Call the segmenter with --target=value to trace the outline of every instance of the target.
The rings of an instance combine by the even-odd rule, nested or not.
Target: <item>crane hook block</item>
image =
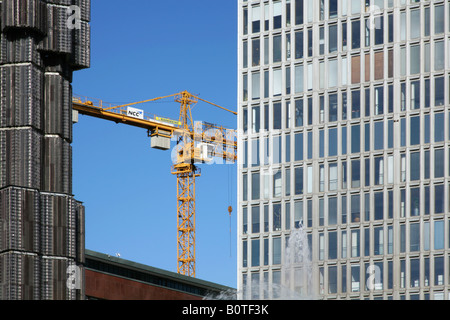
[[[232,211],[232,206],[229,206],[228,209],[229,214],[231,215]]]

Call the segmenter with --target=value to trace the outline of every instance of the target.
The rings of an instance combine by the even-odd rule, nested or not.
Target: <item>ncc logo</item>
[[[144,119],[144,111],[140,109],[137,109],[129,107],[127,109],[127,115],[131,117],[142,119]]]

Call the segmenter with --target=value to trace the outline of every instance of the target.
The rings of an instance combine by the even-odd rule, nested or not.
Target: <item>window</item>
[[[434,19],[434,27],[435,34],[443,33],[445,28],[445,14],[444,5],[436,5],[434,9],[435,18]]]
[[[251,174],[252,184],[252,200],[256,200],[260,199],[260,176],[259,172],[255,172]]]
[[[410,75],[420,73],[420,61],[421,63],[420,54],[420,45],[411,45],[410,48]]]
[[[329,95],[329,118],[329,122],[333,122],[339,120],[337,119],[338,111],[338,104],[337,93],[335,93]]]
[[[435,51],[434,68],[436,71],[441,70],[443,70],[445,67],[445,52],[444,41],[436,41],[435,44]]]
[[[410,224],[410,252],[420,251],[420,224],[418,223],[414,223]]]
[[[259,266],[260,262],[260,240],[258,239],[252,239],[251,244],[252,256],[252,260],[251,264],[253,268],[254,267]]]
[[[360,195],[352,195],[351,198],[351,216],[352,222],[359,222],[360,220]]]
[[[379,156],[374,158],[374,184],[376,185],[380,185],[384,183],[384,160],[383,156]]]
[[[352,265],[351,268],[351,291],[354,292],[359,292],[360,290],[360,266],[358,265]],[[359,0],[357,1],[360,2]]]
[[[356,56],[352,56],[351,59],[351,83],[353,84],[358,83],[362,80],[360,78],[361,76],[361,72],[360,61],[361,57],[358,55]]]
[[[347,49],[347,23],[343,22],[342,25],[342,51],[346,51]]]
[[[444,220],[434,221],[434,248],[435,250],[439,250],[444,249],[444,237],[445,239],[444,230]]]
[[[273,5],[273,27],[274,29],[278,29],[281,28],[282,20],[282,5],[281,1],[277,2],[274,2]]]
[[[298,127],[302,127],[303,125],[303,116],[304,112],[303,105],[303,99],[299,99],[295,100],[295,126]]]
[[[374,123],[375,134],[374,135],[374,149],[376,150],[380,150],[384,149],[384,123],[383,121],[379,121]]]
[[[252,99],[259,99],[260,97],[260,74],[259,72],[255,72],[253,73],[252,74]]]
[[[376,115],[380,115],[384,113],[384,88],[381,86],[377,86],[379,87],[375,87],[374,98],[374,114]]]
[[[333,232],[329,232],[328,235],[328,259],[337,259],[337,247],[338,249],[337,242],[337,232],[335,231]]]
[[[436,113],[435,116],[435,126],[434,124],[435,132],[435,142],[440,142],[445,140],[445,130],[444,121],[445,121],[444,117],[444,113],[440,112],[442,113]]]
[[[294,157],[294,161],[299,161],[303,160],[303,133],[299,133],[295,134],[295,142],[294,140],[295,146]]]
[[[444,257],[442,256],[437,256],[439,257],[434,257],[434,285],[443,285],[444,283]]]
[[[410,145],[416,145],[420,144],[420,116],[414,116],[410,118]]]
[[[248,10],[249,9],[245,8],[243,10],[243,34],[246,35],[248,34]]]
[[[445,154],[444,153],[444,149],[435,149],[435,178],[444,177],[444,158]]]
[[[410,105],[412,110],[419,109],[420,107],[420,80],[415,80],[417,81],[411,81],[411,100]]]
[[[298,93],[302,93],[304,90],[304,68],[302,64],[295,66],[295,92]]]
[[[270,17],[269,16],[269,4],[266,3],[264,6],[264,30],[267,31],[269,30]]]
[[[260,215],[259,206],[252,206],[252,233],[259,233],[260,231]]]
[[[333,88],[331,87],[336,87],[338,84],[338,60],[336,59],[332,59],[328,61],[328,87]]]
[[[310,57],[312,56],[313,52],[313,33],[311,28],[309,28],[307,32],[308,32],[308,47],[307,56]]]
[[[374,255],[383,255],[384,253],[384,231],[383,227],[377,227],[375,228],[374,229]]]
[[[251,141],[252,151],[251,166],[254,167],[259,166],[259,139],[252,139]]]
[[[274,130],[281,129],[282,114],[281,103],[279,102],[273,104],[273,128]]]
[[[324,31],[324,27],[320,27],[319,30],[319,54],[322,55],[325,53],[325,46]]]
[[[281,231],[281,204],[279,203],[274,203],[273,206],[273,227],[273,231]]]
[[[411,39],[420,38],[421,27],[420,20],[420,9],[414,9],[416,10],[411,10],[410,17],[410,25]]]
[[[360,94],[360,90],[358,89],[359,90],[354,90],[351,92],[352,96],[352,119],[360,118],[361,114]]]
[[[303,30],[302,30],[295,32],[295,59],[302,59],[304,55],[304,46],[303,41],[304,37],[303,34]]]
[[[444,191],[444,185],[436,185],[435,188],[435,211],[434,209],[435,214],[443,213],[444,211],[445,202]]]
[[[359,153],[360,151],[360,125],[353,125],[351,128],[351,152],[354,153]]]
[[[375,22],[375,45],[378,45],[383,44],[384,40],[384,17],[382,16],[378,16],[374,18]]]
[[[294,205],[294,227],[298,229],[303,222],[303,201],[296,201]]]
[[[275,35],[273,38],[273,63],[281,62],[282,56],[282,40],[281,35]]]
[[[296,25],[300,25],[303,24],[304,19],[303,14],[303,4],[304,0],[296,0],[295,3],[295,23]]]
[[[357,0],[351,0],[351,14],[357,14],[361,13],[361,2],[363,1]]]
[[[337,168],[337,164],[335,163],[333,163],[329,165],[329,191],[333,191],[337,190],[337,182],[338,184],[337,173],[338,169]]]
[[[351,186],[353,188],[359,188],[360,186],[360,160],[352,160],[351,163],[351,172],[352,178],[351,176],[352,181]]]
[[[376,220],[381,220],[383,219],[384,211],[383,213],[384,207],[384,196],[382,191],[380,192],[378,192],[374,193],[374,211],[375,209],[374,215],[375,213],[374,218]]]
[[[343,126],[341,131],[342,133],[341,142],[342,140],[342,148],[341,153],[342,155],[346,155],[347,153],[347,127]]]
[[[329,0],[329,18],[332,19],[337,17],[338,15],[338,0]]]
[[[356,229],[351,231],[351,257],[359,257],[360,255],[360,230],[358,229]]]
[[[439,106],[444,105],[445,101],[444,100],[444,96],[445,92],[444,87],[444,77],[438,77],[436,78],[435,79],[435,106]]]
[[[278,170],[273,174],[273,197],[281,197],[282,187],[282,177],[281,172],[282,171]]]
[[[421,167],[420,156],[420,152],[411,152],[410,155],[410,180],[412,181],[421,179],[420,178],[420,171]]]
[[[255,6],[253,7],[252,8],[252,32],[255,33],[259,33],[260,31],[260,25],[261,13],[260,6]]]
[[[255,106],[253,107],[252,108],[252,133],[259,133],[260,127],[260,108],[259,106]]]
[[[342,188],[345,189],[347,188],[347,162],[342,162]]]
[[[337,140],[337,128],[330,128],[328,131],[329,142],[328,145],[329,149],[328,156],[336,156],[337,154],[337,149],[338,145]]]
[[[248,258],[248,253],[247,242],[245,239],[242,243],[242,248],[243,254],[242,252],[243,258],[243,262],[242,267],[246,268],[247,266],[248,260],[247,262]]]
[[[360,20],[356,20],[352,21],[352,49],[359,49],[360,47]]]
[[[252,41],[252,66],[259,66],[260,64],[260,39],[258,38],[253,40]]]
[[[279,237],[274,237],[272,240],[273,252],[272,259],[272,263],[275,264],[281,264],[281,238]]]
[[[285,196],[290,196],[291,190],[291,177],[290,172],[291,172],[290,168],[286,168],[285,173],[285,186],[284,184],[285,190]]]
[[[328,35],[329,41],[329,53],[332,53],[337,51],[337,42],[338,38],[337,34],[338,28],[336,24],[334,24],[329,26],[329,31]]]
[[[337,223],[337,197],[332,197],[328,198],[328,225],[336,225]]]
[[[333,294],[337,293],[337,266],[331,266],[329,267],[328,268],[328,292],[329,294]]]
[[[420,285],[420,259],[411,259],[410,262],[410,286],[413,287],[419,287]]]
[[[294,171],[294,183],[295,193],[296,195],[303,194],[303,167],[296,167]]]

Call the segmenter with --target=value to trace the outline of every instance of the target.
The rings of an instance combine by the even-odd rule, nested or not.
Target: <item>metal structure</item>
[[[191,110],[194,105],[201,101],[235,114],[237,113],[198,97],[186,91],[175,94],[118,106],[106,104],[102,101],[79,97],[73,97],[73,109],[82,114],[146,129],[151,140],[151,147],[167,151],[170,147],[170,141],[173,137],[177,137],[176,156],[175,162],[171,169],[171,173],[177,176],[177,272],[189,276],[195,277],[195,179],[201,174],[197,164],[215,161],[217,159],[231,163],[237,159],[237,134],[235,130],[228,129],[211,123],[198,122],[194,123]],[[176,102],[180,103],[180,112],[178,121],[157,116],[144,114],[143,110],[133,109],[135,105],[159,100],[172,97]],[[231,208],[227,208],[231,214]]]
[[[84,263],[85,237],[84,206],[72,195],[72,76],[75,71],[90,67],[90,0],[2,0],[0,4],[0,300],[73,300],[84,299]],[[71,4],[76,4],[80,14],[73,16]],[[68,25],[71,16],[76,17],[76,26]]]

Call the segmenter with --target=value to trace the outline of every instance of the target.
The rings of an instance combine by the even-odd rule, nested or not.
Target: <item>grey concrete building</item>
[[[324,299],[450,299],[449,138],[450,1],[374,0],[238,0],[238,54],[239,154],[238,265],[238,291],[243,298],[283,298],[274,288],[285,285],[302,297]],[[285,272],[288,239],[302,226],[308,240],[311,267],[308,286],[301,264],[293,274]]]
[[[89,67],[90,59],[90,0],[2,0],[0,4],[1,17],[0,44],[0,300],[60,299],[78,299],[84,297],[83,265],[84,257],[84,208],[72,195],[72,93],[71,84],[73,71]]]

